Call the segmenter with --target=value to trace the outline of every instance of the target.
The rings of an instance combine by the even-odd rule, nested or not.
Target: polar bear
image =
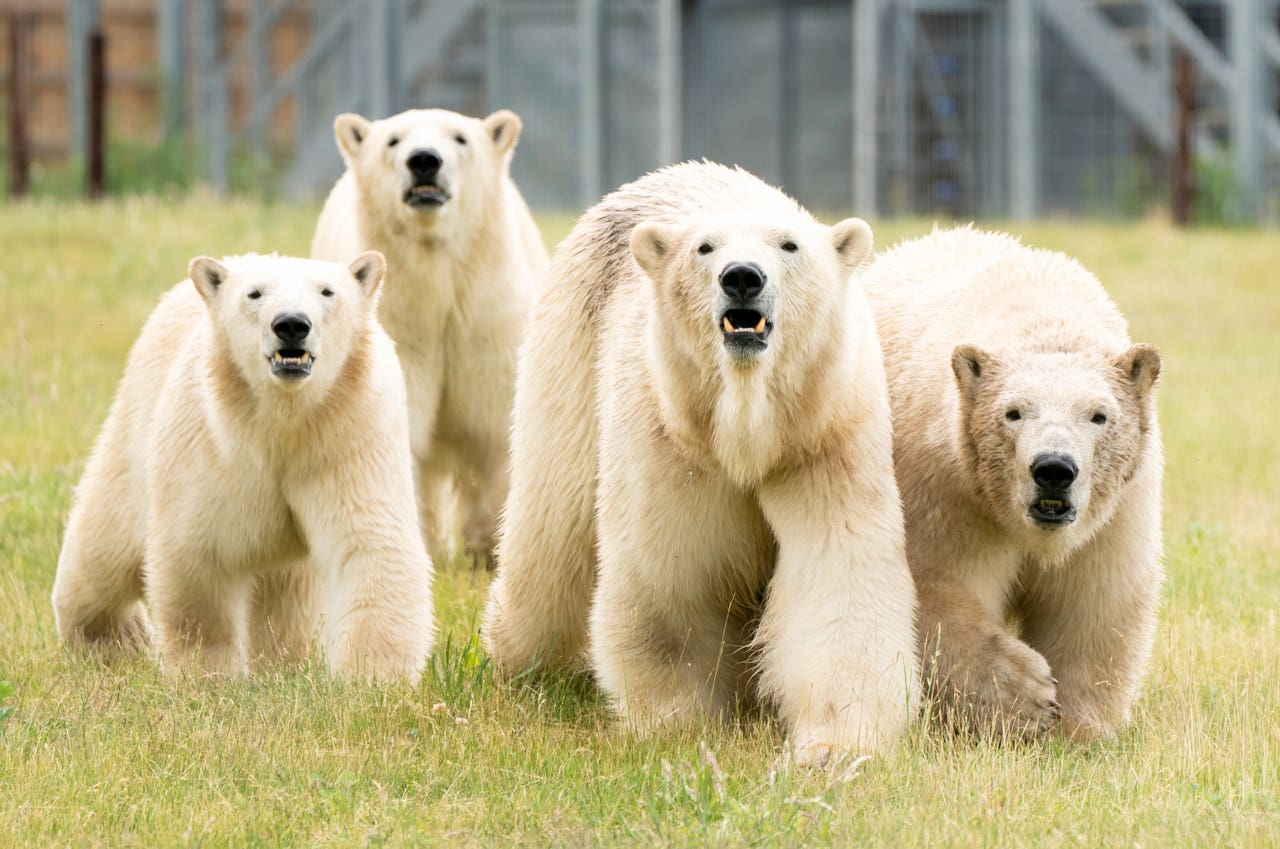
[[[702,714],[723,715],[758,696],[779,710],[800,761],[821,763],[835,752],[883,750],[896,740],[912,715],[916,684],[913,588],[905,558],[901,509],[893,474],[889,400],[872,315],[851,275],[871,253],[871,231],[857,218],[825,228],[789,198],[744,171],[705,162],[663,168],[614,192],[585,214],[556,254],[523,347],[516,394],[512,482],[498,547],[498,569],[483,622],[485,639],[500,671],[509,675],[539,666],[572,662],[588,648],[597,679],[628,723],[640,730]]]
[[[1094,276],[1061,253],[1026,248],[1007,235],[960,227],[904,243],[877,260],[864,276],[882,340],[895,418],[896,467],[906,515],[908,555],[920,600],[919,634],[926,686],[949,722],[975,732],[1031,737],[1059,723],[1068,737],[1091,740],[1124,726],[1146,668],[1154,636],[1156,605],[1162,582],[1161,491],[1163,460],[1154,393],[1162,362],[1156,347],[1130,343],[1126,322]]]
[[[53,599],[60,636],[67,643],[135,653],[145,650],[152,636],[142,597],[155,619],[162,664],[167,671],[214,675],[241,673],[249,658],[305,656],[315,633],[318,601],[323,600],[328,666],[340,675],[415,680],[432,642],[431,568],[421,536],[413,490],[405,392],[393,345],[376,321],[376,294],[386,266],[381,256],[370,251],[347,266],[306,259],[250,255],[220,261],[200,256],[189,264],[190,279],[166,293],[130,353],[126,371],[77,493],[57,568]]]
[[[379,250],[387,257],[389,272],[378,315],[395,342],[407,382],[412,443],[420,499],[433,558],[447,558],[458,524],[472,560],[490,560],[497,511],[506,495],[509,459],[508,443],[519,341],[531,311],[537,282],[547,265],[546,250],[526,204],[509,175],[510,160],[522,126],[517,114],[503,109],[479,120],[442,109],[412,110],[373,123],[355,114],[338,115],[333,128],[348,169],[327,198],[312,244],[313,257],[349,263],[361,250]]]

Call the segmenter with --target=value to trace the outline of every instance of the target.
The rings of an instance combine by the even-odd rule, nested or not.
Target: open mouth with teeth
[[[403,201],[412,208],[426,210],[439,208],[451,198],[447,191],[435,184],[419,184],[411,187],[404,194]]]
[[[1032,503],[1028,511],[1028,516],[1040,526],[1056,526],[1069,524],[1076,519],[1076,510],[1069,502],[1063,499],[1047,497],[1040,497]]]
[[[310,375],[314,359],[310,353],[302,349],[278,349],[269,359],[273,375],[286,380],[295,380],[307,377]]]
[[[767,347],[767,340],[773,325],[761,312],[748,309],[729,309],[721,316],[721,326],[726,346],[744,351],[762,350]]]

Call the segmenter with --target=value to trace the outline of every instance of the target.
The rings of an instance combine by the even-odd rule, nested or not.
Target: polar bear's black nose
[[[720,277],[720,285],[726,294],[739,301],[749,301],[759,295],[763,289],[766,281],[766,276],[763,270],[757,265],[753,263],[731,263],[722,270]]]
[[[433,180],[438,173],[443,161],[439,153],[433,149],[419,149],[412,152],[407,161],[408,167],[413,177],[417,180],[425,182]]]
[[[294,346],[304,341],[308,335],[311,328],[311,323],[305,314],[296,312],[278,314],[272,321],[272,329],[275,334],[285,345]]]
[[[1078,467],[1071,455],[1046,453],[1037,456],[1033,462],[1030,470],[1034,480],[1043,490],[1059,492],[1067,489],[1074,481],[1078,473]]]

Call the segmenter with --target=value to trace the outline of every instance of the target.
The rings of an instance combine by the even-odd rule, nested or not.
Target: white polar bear
[[[893,472],[889,402],[872,316],[851,273],[871,254],[871,231],[858,218],[825,228],[789,198],[742,170],[689,162],[659,170],[611,194],[585,214],[556,254],[521,354],[513,442],[513,477],[498,547],[498,571],[486,611],[484,635],[499,670],[509,675],[544,664],[570,663],[587,650],[599,681],[629,723],[641,729],[703,713],[722,715],[759,695],[779,709],[800,761],[822,762],[835,752],[881,750],[894,744],[912,715],[917,685],[913,588],[905,558],[902,518]]]
[[[1026,248],[1007,235],[960,227],[904,243],[877,260],[863,277],[879,326],[894,409],[896,462],[907,522],[908,555],[920,599],[919,629],[926,681],[945,718],[978,733],[1031,736],[1060,723],[1068,737],[1088,739],[1113,732],[1126,722],[1150,657],[1161,581],[1161,485],[1163,458],[1153,390],[1162,364],[1154,346],[1130,343],[1126,322],[1093,275],[1061,253]]]
[[[518,345],[532,308],[536,284],[547,264],[547,253],[526,204],[509,175],[511,156],[522,127],[518,116],[506,109],[479,120],[443,110],[412,110],[377,122],[347,113],[335,119],[335,134],[348,168],[330,194],[319,221],[311,250],[314,257],[349,263],[361,250],[380,250],[387,258],[389,271],[378,314],[395,343],[407,381],[413,453],[429,545],[435,558],[445,557],[459,524],[470,556],[489,560],[497,512],[507,492],[510,422]]]
[[[306,656],[317,625],[317,601],[323,597],[327,664],[339,675],[416,680],[432,644],[431,570],[418,525],[410,466],[405,390],[393,345],[375,319],[376,294],[386,266],[381,256],[371,251],[347,266],[312,260],[256,255],[191,261],[189,279],[164,295],[131,351],[126,371],[77,493],[57,569],[53,598],[60,636],[68,643],[139,652],[151,639],[143,595],[155,619],[163,667],[207,674],[239,674],[250,656]]]

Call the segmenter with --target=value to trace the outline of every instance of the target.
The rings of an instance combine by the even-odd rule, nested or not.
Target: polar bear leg
[[[629,725],[641,730],[702,715],[724,715],[738,705],[750,660],[745,628],[750,613],[758,609],[758,595],[772,564],[774,543],[755,500],[715,472],[690,469],[656,427],[638,417],[621,414],[604,425],[599,504],[599,579],[591,614],[591,659],[597,678]]]
[[[598,439],[590,320],[567,298],[538,306],[540,315],[525,338],[518,375],[512,441],[510,490],[504,507],[496,554],[498,568],[485,610],[482,633],[499,673],[509,676],[539,667],[569,664],[582,657],[585,648],[588,612],[595,580],[595,499]],[[570,296],[574,287],[560,286]]]
[[[455,521],[457,495],[455,487],[454,467],[450,453],[441,446],[431,457],[417,460],[415,464],[416,478],[415,486],[421,517],[421,533],[432,561],[437,564],[445,564],[451,561],[454,551]]]
[[[889,470],[873,459],[856,463],[845,457],[824,457],[761,486],[759,501],[778,542],[778,565],[768,587],[764,613],[755,639],[761,650],[761,691],[779,707],[799,763],[821,765],[843,753],[877,753],[893,747],[916,711],[918,683],[914,625],[915,592],[903,550],[903,535],[896,489],[882,485]],[[889,457],[887,445],[882,453],[863,451],[856,457]]]
[[[982,598],[1004,598],[1004,588],[986,591],[962,580],[934,575],[918,580],[920,653],[925,685],[945,720],[980,736],[1033,737],[1052,728],[1060,714],[1055,683],[1048,661],[1040,653],[1007,631],[1000,611],[983,602]],[[953,563],[949,571],[956,574],[969,573],[971,564]]]
[[[459,510],[464,519],[462,534],[466,551],[474,567],[490,568],[493,564],[497,517],[508,488],[508,476],[505,446],[495,444],[484,462],[475,465],[464,475],[459,494]]]
[[[592,667],[602,688],[610,695],[617,711],[633,729],[642,731],[707,715],[725,717],[743,700],[750,659],[746,629],[749,610],[755,601],[745,587],[737,597],[726,591],[751,555],[736,560],[737,548],[754,538],[756,551],[767,558],[770,548],[758,514],[731,496],[727,505],[720,493],[694,492],[690,486],[676,493],[653,494],[655,511],[622,517],[602,517],[600,575],[590,621]],[[643,504],[643,495],[626,501]]]
[[[255,663],[281,660],[296,663],[304,661],[309,657],[319,623],[319,584],[317,567],[309,559],[299,559],[271,570],[257,579],[251,602],[248,625],[250,658]]]
[[[1110,734],[1126,724],[1148,664],[1155,635],[1156,609],[1163,579],[1161,562],[1159,469],[1149,469],[1134,478],[1112,520],[1079,553],[1053,568],[1041,570],[1028,578],[1021,604],[1024,639],[1045,656],[1058,682],[1057,692],[1062,712],[1062,730],[1068,737],[1085,741]]]
[[[289,501],[323,579],[324,639],[329,670],[338,676],[416,682],[429,654],[434,633],[431,591],[432,569],[420,535],[415,508],[412,477],[394,448],[399,440],[371,433],[363,451],[331,463],[328,474],[308,481],[290,494]],[[383,456],[368,456],[380,444]],[[334,481],[342,481],[341,490],[335,492]],[[370,469],[381,470],[381,474],[370,474]]]
[[[151,628],[142,600],[143,590],[142,577],[144,542],[134,530],[139,523],[131,516],[122,516],[110,505],[119,503],[122,497],[99,491],[91,484],[82,486],[77,505],[71,516],[59,558],[53,592],[53,602],[59,636],[65,644],[94,646],[109,655],[119,652],[127,656],[135,656],[145,651],[151,640]]]
[[[147,596],[155,618],[162,670],[171,675],[189,673],[202,677],[234,676],[247,671],[245,652],[247,615],[253,583],[249,575],[228,575],[213,564],[178,547],[152,543],[148,547]],[[193,546],[189,551],[199,552],[200,548]]]

